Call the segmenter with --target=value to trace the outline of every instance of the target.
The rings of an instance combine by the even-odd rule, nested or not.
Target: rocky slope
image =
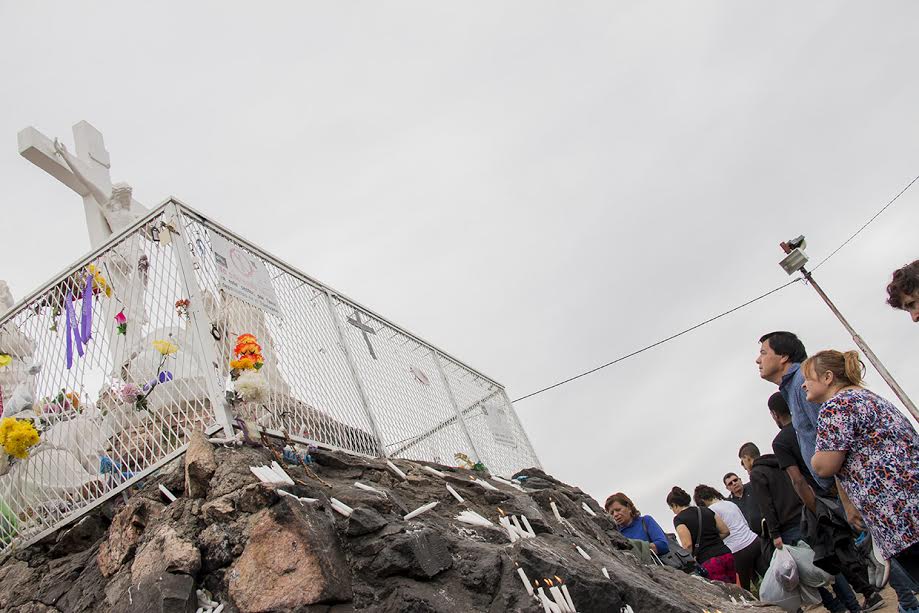
[[[710,583],[667,568],[641,566],[636,562],[608,516],[587,495],[536,470],[527,470],[524,492],[492,480],[496,492],[470,481],[471,471],[439,466],[445,478],[425,472],[419,463],[396,461],[408,478],[402,481],[381,461],[322,451],[314,453],[311,467],[284,465],[295,486],[262,485],[249,468],[269,464],[282,448],[216,447],[196,435],[187,455],[143,482],[125,502],[118,498],[36,546],[16,552],[0,565],[0,611],[23,613],[56,612],[196,612],[200,605],[196,591],[206,589],[225,612],[288,611],[321,612],[371,611],[390,612],[543,611],[543,606],[527,594],[515,565],[522,567],[530,579],[562,577],[579,612],[618,612],[628,603],[636,613],[698,613],[703,610],[740,611],[729,596],[742,594],[737,587]],[[525,515],[538,536],[511,543],[505,529],[466,525],[454,517],[467,508],[495,521],[500,507],[509,514]],[[431,501],[440,502],[434,509],[406,522],[403,515]],[[331,496],[355,509],[348,519],[331,509]],[[567,525],[556,521],[548,501],[554,500]],[[179,498],[171,503],[158,489],[162,483]],[[278,493],[278,489],[318,501],[304,502]],[[466,501],[460,504],[445,488],[448,482]],[[355,480],[371,486],[382,494],[355,488]],[[581,503],[587,503],[597,515],[586,513]],[[592,559],[584,559],[575,546],[580,546]]]

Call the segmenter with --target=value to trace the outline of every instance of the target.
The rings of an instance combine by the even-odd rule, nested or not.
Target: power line
[[[618,363],[677,338],[692,331],[748,306],[801,280],[795,279],[787,283],[773,289],[742,304],[692,326],[677,333],[599,366],[511,401],[516,403],[573,381]],[[815,271],[858,236],[865,229],[919,180],[918,174],[902,189],[864,224],[833,251],[819,262],[811,271]]]
[[[816,265],[812,270],[812,272],[816,270],[853,240],[855,238],[888,208],[915,183],[919,180],[919,175],[917,175],[898,193],[885,205],[854,233],[839,246]]]
[[[800,281],[799,277],[730,309],[665,338],[599,366],[516,399],[511,402],[517,402],[545,392],[618,363],[677,338],[692,331],[750,305]]]

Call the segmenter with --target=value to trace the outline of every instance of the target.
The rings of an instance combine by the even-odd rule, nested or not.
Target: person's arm
[[[78,181],[88,189],[93,198],[97,201],[100,206],[104,206],[110,198],[106,195],[90,180],[79,170],[79,164],[75,163],[72,156],[61,142],[55,139],[54,144],[55,151],[59,154]]]
[[[813,489],[803,476],[797,465],[793,465],[785,468],[785,472],[789,477],[796,493],[804,505],[812,512],[816,512],[816,497]]]
[[[820,476],[826,478],[834,477],[838,473],[846,459],[847,451],[816,451],[812,459],[811,463],[816,473]]]
[[[658,555],[666,555],[669,551],[669,545],[666,535],[656,521],[651,516],[645,516],[644,518],[647,531],[652,547]]]
[[[684,524],[680,524],[675,527],[678,539],[682,547],[688,551],[692,551],[693,547],[693,541],[689,529]]]
[[[750,484],[753,488],[755,499],[759,507],[768,529],[769,535],[773,540],[776,547],[781,549],[782,545],[779,528],[778,514],[773,503],[771,493],[765,478],[763,475],[756,473],[751,475],[751,479]]]
[[[838,479],[836,481],[837,491],[846,513],[847,520],[853,528],[859,531],[865,531],[866,528],[862,517],[859,511],[853,505],[841,483],[840,483]]]
[[[714,515],[715,519],[716,527],[718,531],[719,535],[722,539],[727,538],[730,534],[730,530],[726,524],[720,516],[716,512]]]

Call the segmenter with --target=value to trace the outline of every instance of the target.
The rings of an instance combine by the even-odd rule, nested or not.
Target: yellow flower
[[[12,363],[13,359],[9,354],[0,353],[0,368],[5,367]]]
[[[0,424],[0,443],[7,454],[19,459],[24,459],[28,456],[29,448],[33,446],[39,442],[39,436],[37,431],[31,422],[27,420],[20,420],[13,418],[4,418]]]
[[[179,347],[175,344],[167,340],[156,340],[152,342],[153,347],[161,354],[165,356],[174,354],[178,351]]]

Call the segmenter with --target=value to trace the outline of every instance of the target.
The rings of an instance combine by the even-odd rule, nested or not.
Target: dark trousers
[[[900,565],[906,573],[912,577],[913,581],[919,583],[919,543],[915,543],[895,556],[893,557]]]
[[[734,553],[735,568],[738,575],[740,584],[743,589],[749,590],[753,576],[756,571],[759,564],[762,546],[760,538],[758,536],[750,545]]]

